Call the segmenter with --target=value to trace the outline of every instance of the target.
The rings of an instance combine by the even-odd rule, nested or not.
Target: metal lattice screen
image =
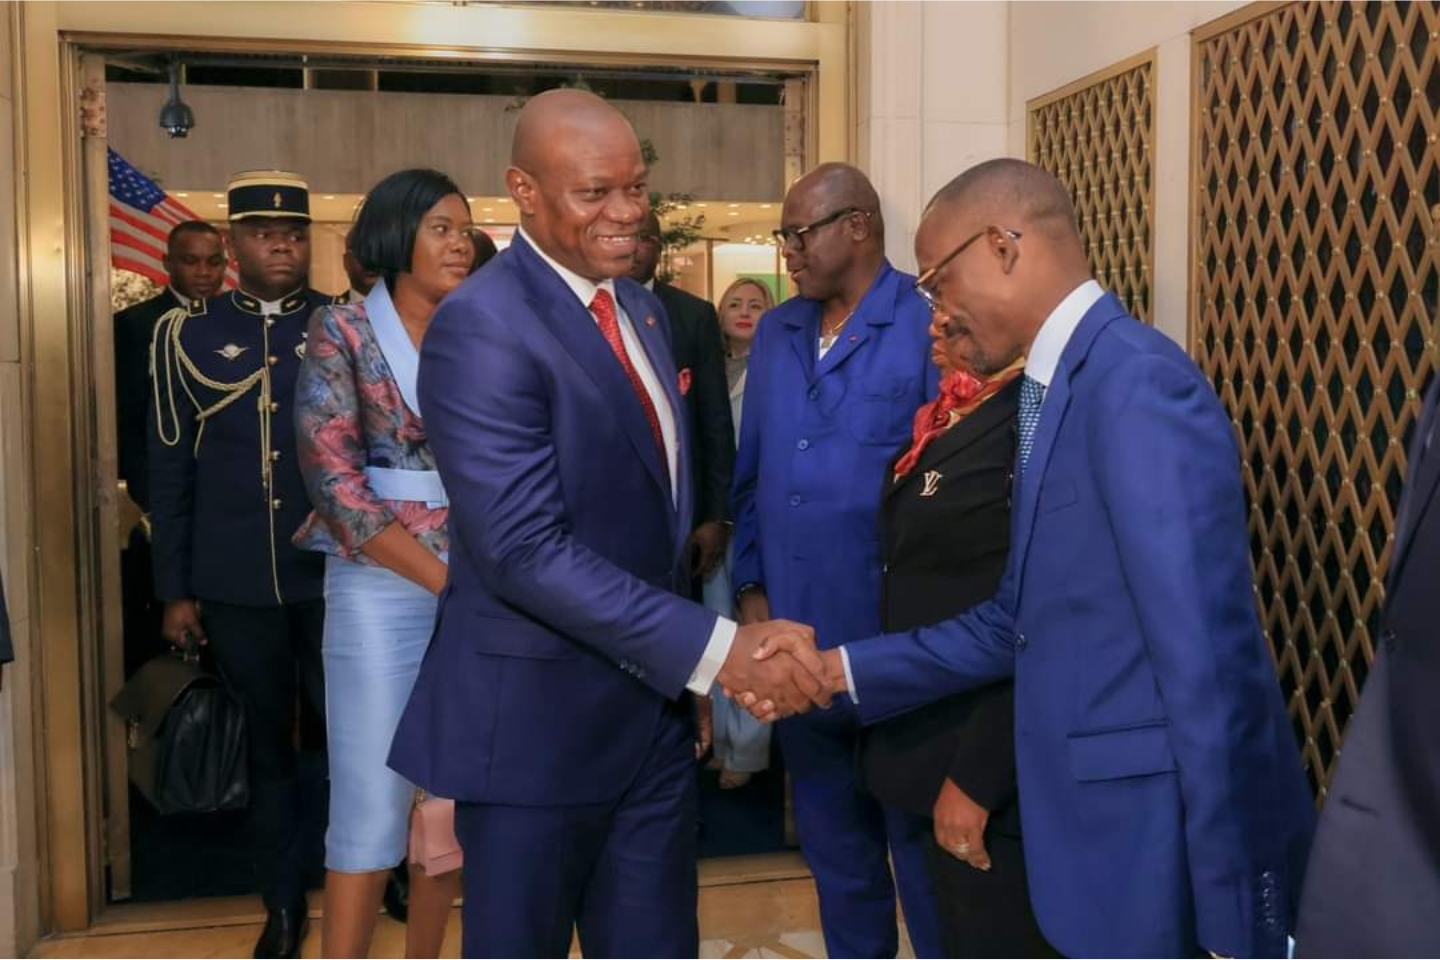
[[[1333,773],[1344,729],[1373,656],[1410,431],[1434,360],[1437,251],[1431,208],[1440,202],[1440,124],[1440,5],[1434,2],[1340,3],[1294,2],[1195,35],[1194,241],[1191,340],[1196,358],[1232,415],[1243,452],[1258,603],[1313,785],[1321,798]]]
[[[1154,56],[1151,52],[1028,103],[1028,159],[1056,175],[1070,190],[1089,260],[1101,285],[1116,293],[1135,317],[1150,324],[1153,251],[1152,170],[1154,117],[1153,94]]]

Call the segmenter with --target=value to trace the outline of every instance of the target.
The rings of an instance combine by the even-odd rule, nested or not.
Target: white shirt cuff
[[[847,689],[850,695],[852,702],[858,704],[858,697],[856,689],[849,656],[845,646],[839,646],[839,651],[846,680]]]
[[[699,696],[709,695],[716,679],[726,660],[732,647],[737,629],[737,623],[725,617],[717,617],[712,633],[699,661],[686,685],[687,689]]]

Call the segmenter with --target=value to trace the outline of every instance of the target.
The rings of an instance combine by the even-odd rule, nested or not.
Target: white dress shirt
[[[655,409],[660,425],[671,488],[672,506],[678,505],[678,433],[675,415],[665,391],[634,328],[633,323],[616,295],[614,280],[606,279],[598,283],[581,276],[557,262],[538,246],[522,227],[517,227],[517,232],[545,263],[555,271],[588,311],[597,291],[604,288],[614,301],[623,342],[630,361],[640,378]],[[732,645],[737,627],[735,621],[719,616],[700,660],[687,683],[687,688],[698,695],[708,695]]]
[[[1024,373],[1041,383],[1047,390],[1054,378],[1060,359],[1074,332],[1086,314],[1104,295],[1104,289],[1092,278],[1076,287],[1054,308],[1042,325],[1027,355]],[[843,645],[839,648],[848,690],[853,701],[859,703],[847,650]]]

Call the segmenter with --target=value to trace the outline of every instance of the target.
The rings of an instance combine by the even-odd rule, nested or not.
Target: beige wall
[[[28,398],[28,378],[21,362],[21,309],[18,284],[16,200],[15,20],[17,3],[0,3],[0,568],[15,646],[16,662],[5,667],[0,692],[0,956],[23,956],[38,936],[40,923],[37,813],[33,786],[36,781],[33,670],[30,605],[34,544],[27,518],[30,514],[29,481],[31,466],[25,411]]]
[[[242,169],[279,168],[303,172],[315,192],[363,194],[388,173],[414,166],[435,167],[451,175],[470,194],[504,195],[503,173],[508,163],[511,134],[517,115],[512,97],[498,96],[192,86],[183,88],[183,99],[195,110],[197,125],[186,139],[170,139],[155,122],[168,91],[163,84],[107,84],[110,145],[138,168],[174,188],[223,189],[231,174]],[[765,201],[783,196],[784,112],[781,106],[615,101],[642,137],[651,140],[660,159],[652,173],[652,188],[665,193],[684,192],[716,200]]]
[[[1190,31],[1245,4],[1228,0],[1196,2],[1008,2],[932,3],[901,0],[889,3],[862,3],[857,6],[857,162],[870,173],[880,191],[887,220],[887,250],[898,266],[913,270],[912,235],[924,203],[937,188],[972,164],[1000,155],[1025,156],[1026,102],[1151,48],[1157,49],[1155,191],[1155,314],[1157,326],[1183,344],[1186,340],[1188,205],[1190,125]]]
[[[928,3],[900,0],[893,2],[859,4],[856,9],[857,91],[857,163],[869,173],[881,196],[887,231],[887,252],[898,268],[914,270],[913,235],[925,202],[943,184],[970,165],[1005,153],[1007,132],[1006,40],[1011,16],[1010,5],[1004,2]]]

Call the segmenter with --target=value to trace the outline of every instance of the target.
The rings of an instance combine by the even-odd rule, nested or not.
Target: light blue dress
[[[386,765],[394,733],[411,692],[434,627],[438,599],[416,583],[362,558],[358,545],[397,519],[444,560],[448,546],[443,525],[446,495],[436,470],[416,468],[430,461],[420,424],[416,385],[419,358],[382,281],[365,300],[362,311],[342,307],[313,320],[299,400],[303,432],[299,452],[317,514],[296,539],[305,547],[327,551],[323,661],[330,692],[326,704],[330,781],[330,807],[325,866],[335,872],[358,873],[389,869],[405,859],[414,786]],[[402,401],[411,416],[390,407]]]

